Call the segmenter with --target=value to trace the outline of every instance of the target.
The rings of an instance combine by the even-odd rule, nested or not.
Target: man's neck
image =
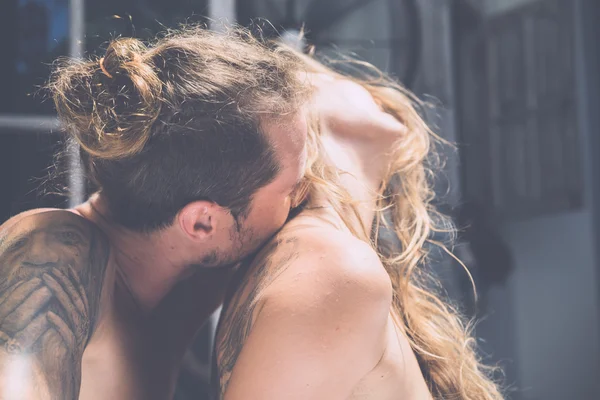
[[[94,195],[85,203],[77,207],[76,211],[86,218],[95,223],[109,236],[113,250],[113,256],[117,270],[138,306],[145,312],[151,312],[173,288],[180,281],[190,275],[188,265],[181,259],[177,244],[170,241],[167,235],[163,235],[159,232],[151,234],[140,233],[126,229],[113,221],[103,199],[98,195]]]

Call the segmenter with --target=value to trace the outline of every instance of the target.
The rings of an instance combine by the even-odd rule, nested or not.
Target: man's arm
[[[347,399],[356,385],[380,360],[385,348],[385,335],[392,295],[390,280],[374,252],[366,245],[349,247],[342,243],[337,247],[329,237],[325,244],[314,239],[311,245],[303,243],[303,252],[277,279],[267,290],[263,303],[258,306],[259,313],[235,364],[224,395],[224,400],[328,399],[326,400]]]
[[[0,399],[77,399],[80,387],[82,354],[99,320],[100,306],[110,250],[108,240],[100,230],[88,221],[70,212],[57,210],[16,217],[0,228]]]

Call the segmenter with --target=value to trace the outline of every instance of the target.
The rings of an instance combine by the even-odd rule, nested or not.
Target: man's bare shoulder
[[[77,398],[81,379],[81,360],[85,349],[99,323],[102,300],[105,287],[110,289],[111,284],[105,285],[110,255],[110,242],[104,233],[92,222],[70,211],[50,209],[41,209],[19,214],[0,226],[0,363],[10,364],[17,358],[24,358],[32,362],[37,368],[25,385],[32,388],[31,397],[42,398],[42,392],[51,394],[52,398]],[[0,374],[0,387],[8,377]]]
[[[7,230],[10,227],[28,217],[34,216],[45,212],[58,211],[63,211],[63,210],[52,208],[39,208],[25,211],[11,217],[7,220],[1,223],[0,224],[0,233]]]
[[[73,211],[69,210],[54,208],[39,208],[25,211],[13,216],[7,220],[0,224],[0,236],[5,234],[16,225],[25,222],[32,222],[39,219],[43,219],[49,216],[59,219],[74,221],[89,226],[93,226],[92,222],[79,215],[79,214]]]

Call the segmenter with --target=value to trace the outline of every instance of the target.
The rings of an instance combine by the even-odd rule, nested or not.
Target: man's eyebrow
[[[58,230],[63,228],[67,228],[75,230],[84,237],[87,237],[86,233],[82,228],[82,227],[74,223],[60,223],[59,225],[50,227],[49,230],[54,231],[54,230]]]
[[[26,232],[20,233],[16,235],[12,235],[9,233],[3,235],[0,239],[0,255],[9,250],[13,244],[24,238],[30,236],[36,232],[43,230],[49,231],[51,232],[66,228],[76,230],[83,238],[87,237],[86,232],[78,224],[66,222],[62,222],[54,226],[45,227],[41,228],[37,228]]]
[[[21,240],[31,235],[32,231],[28,231],[13,236],[11,235],[4,235],[0,240],[0,256],[4,255],[5,252],[10,251],[11,247],[16,243]]]

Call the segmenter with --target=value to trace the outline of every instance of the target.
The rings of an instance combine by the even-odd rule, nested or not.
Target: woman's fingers
[[[84,305],[80,303],[79,307],[75,305],[75,302],[53,276],[43,273],[42,278],[44,282],[52,292],[59,302],[66,313],[75,331],[83,331],[84,317],[80,312],[78,308]]]
[[[75,286],[71,280],[61,271],[55,268],[49,275],[51,277],[60,284],[60,285],[68,295],[72,302],[72,304],[77,310],[82,317],[87,315],[87,309],[81,294],[76,290]]]
[[[30,280],[18,284],[8,295],[4,296],[0,305],[0,323],[2,323],[2,320],[14,310],[32,293],[37,289],[41,282],[40,278],[34,278]]]
[[[69,327],[62,318],[55,313],[51,311],[49,311],[46,316],[48,321],[53,328],[57,331],[63,340],[67,348],[72,352],[76,350],[77,341],[75,335]]]
[[[45,314],[39,314],[21,331],[17,333],[13,339],[8,341],[6,345],[7,351],[12,354],[17,354],[27,352],[47,330],[49,326],[48,320]]]
[[[83,284],[82,284],[79,276],[72,266],[68,264],[67,269],[68,274],[74,283],[73,287],[77,292],[82,300],[83,304],[84,304],[85,314],[88,315],[89,307],[87,295],[83,289]]]
[[[17,303],[17,307],[8,315],[4,319],[1,323],[2,327],[11,331],[19,331],[25,328],[35,317],[41,313],[43,309],[53,296],[51,292],[46,286],[40,286],[31,293],[23,300]],[[9,299],[10,302],[16,301],[21,299],[21,297],[18,299]]]

